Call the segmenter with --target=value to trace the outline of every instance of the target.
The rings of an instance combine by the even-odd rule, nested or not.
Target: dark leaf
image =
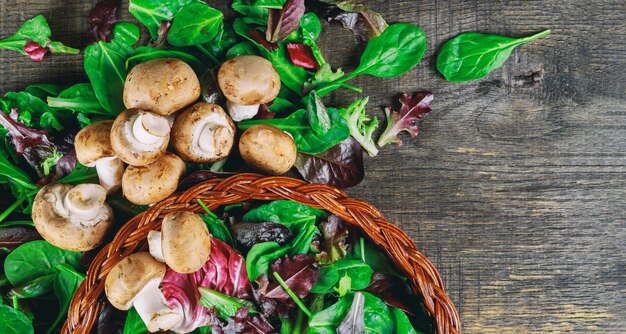
[[[343,220],[336,215],[329,216],[327,221],[320,224],[320,229],[324,238],[321,249],[322,253],[318,254],[317,258],[318,262],[333,263],[346,256],[346,249],[347,247],[346,242],[349,232]]]
[[[123,334],[124,324],[124,320],[126,313],[117,309],[107,302],[98,317],[97,324],[97,334]]]
[[[0,123],[4,128],[8,130],[8,135],[12,141],[18,154],[23,154],[27,148],[35,146],[55,146],[48,138],[47,132],[44,130],[39,130],[30,128],[23,123],[18,121],[19,113],[17,109],[12,109],[10,116],[2,112],[0,114]]]
[[[168,36],[171,25],[171,21],[161,21],[158,30],[158,35],[157,39],[153,40],[149,43],[150,46],[154,48],[158,48],[162,46],[166,41]]]
[[[231,176],[235,173],[225,172],[214,172],[210,170],[201,170],[193,173],[184,178],[180,183],[178,189],[179,191],[183,191],[203,182],[206,181],[217,178],[222,178]]]
[[[270,111],[269,107],[270,108],[273,104],[273,102],[272,102],[265,104],[261,104],[259,108],[259,112],[257,114],[254,118],[255,119],[273,119],[277,113]]]
[[[304,0],[288,0],[283,6],[282,10],[272,9],[269,10],[269,16],[266,34],[266,40],[275,43],[283,41],[288,36],[299,27],[300,22],[305,10]]]
[[[35,229],[21,226],[12,226],[10,227],[0,228],[0,247],[2,247],[10,249],[14,249],[23,244],[30,241],[41,239],[41,237]]]
[[[293,239],[293,235],[287,227],[279,223],[265,222],[257,222],[249,223],[243,222],[245,223],[239,223],[232,225],[231,229],[233,236],[241,246],[248,250],[250,248],[255,244],[263,242],[274,241],[281,245],[283,245],[289,242]]]
[[[275,263],[271,265],[271,271],[277,273],[283,279],[285,283],[294,293],[299,298],[304,298],[317,281],[320,271],[316,263],[314,258],[305,254],[299,254],[289,258],[288,256],[283,259],[278,259]],[[261,277],[261,282],[258,290],[262,297],[272,299],[276,299],[283,302],[291,301],[291,297],[286,292],[279,283],[272,280],[273,282],[267,280],[267,275],[265,278]]]
[[[329,20],[338,20],[346,29],[350,29],[353,33],[361,37],[366,41],[381,34],[388,26],[381,14],[372,10],[363,4],[358,0],[314,0],[306,3],[321,16]]]
[[[319,66],[313,54],[311,47],[305,44],[295,43],[288,43],[287,46],[287,50],[289,54],[291,60],[294,65],[300,67],[311,70],[318,70]]]
[[[276,333],[276,331],[264,317],[260,315],[253,315],[249,314],[249,308],[243,307],[239,309],[234,317],[228,318],[228,324],[223,329],[223,334],[265,334]]]
[[[377,272],[372,275],[369,286],[364,290],[371,293],[382,299],[386,304],[400,309],[410,314],[414,314],[415,310],[411,305],[416,305],[420,302],[415,296],[405,281],[398,276]]]
[[[111,40],[113,27],[118,19],[117,11],[121,1],[119,0],[100,0],[89,13],[89,18],[91,26],[87,34],[87,38],[89,41],[94,43],[99,41],[103,41],[107,42]]]
[[[405,131],[409,133],[412,138],[417,137],[419,130],[417,122],[425,115],[431,111],[430,107],[433,101],[433,94],[429,92],[417,92],[413,94],[402,94],[399,98],[400,106],[396,106],[396,109],[388,108],[385,109],[387,124],[386,128],[379,138],[378,143],[381,147],[390,143],[401,145],[402,143],[398,136],[400,132]]]
[[[278,49],[279,47],[277,43],[269,42],[268,42],[260,31],[255,29],[256,30],[250,30],[247,35],[257,43],[261,45],[270,51],[274,51]]]
[[[224,98],[219,88],[215,74],[214,70],[209,70],[201,77],[201,86],[202,98],[205,102],[217,104],[221,104],[224,102]]]
[[[43,58],[45,55],[49,50],[47,47],[43,47],[38,44],[34,42],[30,41],[24,46],[23,51],[28,54],[31,59],[37,62],[41,62]]]
[[[312,155],[304,153],[300,153],[296,167],[305,180],[313,183],[326,184],[341,188],[348,188],[358,184],[364,179],[363,150],[357,141],[350,137],[342,142],[326,151],[316,155]]]

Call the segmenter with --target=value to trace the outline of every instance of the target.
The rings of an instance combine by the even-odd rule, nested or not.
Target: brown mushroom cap
[[[279,76],[272,64],[267,60],[261,57],[252,55],[244,55],[235,57],[222,64],[218,73],[218,83],[225,97],[231,102],[242,105],[256,105],[270,102],[276,98],[280,90],[281,84]]]
[[[148,252],[139,252],[130,255],[122,260],[112,268],[105,280],[105,291],[107,298],[112,305],[118,309],[123,310],[128,310],[132,305],[133,300],[144,287],[149,282],[156,279],[162,280],[166,272],[166,265],[156,260]]]
[[[59,183],[51,183],[42,188],[36,195],[32,209],[32,217],[35,227],[45,240],[54,245],[63,249],[74,251],[87,251],[95,248],[102,243],[113,222],[113,212],[109,205],[104,202],[106,195],[106,190],[97,184],[81,184],[77,186]],[[65,205],[65,201],[68,194],[70,199],[79,210],[85,210],[94,215],[92,219],[81,218],[70,213]]]
[[[133,67],[126,78],[123,95],[124,103],[127,108],[137,108],[153,112],[160,115],[169,115],[196,101],[199,97],[201,92],[199,80],[191,67],[186,63],[180,60],[172,58],[162,58],[144,62]]]
[[[115,156],[110,139],[110,135],[113,124],[113,120],[106,120],[104,121],[96,122],[88,125],[76,134],[74,144],[78,161],[82,164],[87,166],[102,158]]]
[[[110,137],[110,142],[114,152],[120,159],[130,165],[137,166],[144,166],[154,162],[165,153],[169,142],[170,134],[168,133],[163,136],[161,143],[148,145],[139,143],[138,139],[133,137],[133,127],[132,123],[139,114],[144,114],[149,115],[151,114],[137,109],[128,109],[117,116],[112,126]]]
[[[235,125],[231,119],[219,105],[204,102],[200,102],[191,106],[178,114],[171,131],[171,141],[174,148],[178,154],[183,160],[199,163],[210,163],[222,160],[228,156],[234,144],[235,129]],[[208,151],[203,148],[205,144],[212,147],[214,151]]]
[[[122,178],[122,188],[124,196],[134,204],[143,205],[151,204],[159,201],[174,193],[178,186],[178,182],[181,176],[185,173],[186,167],[184,163],[179,157],[172,153],[166,152],[163,156],[153,163],[146,166],[131,166],[127,167]]]
[[[162,225],[162,253],[166,264],[175,271],[181,273],[192,273],[200,269],[210,257],[211,237],[206,225],[200,217],[192,212],[184,211],[169,213],[163,220]]]
[[[263,124],[259,124],[251,127],[244,131],[239,141],[239,149],[242,157],[247,164],[253,168],[263,173],[273,175],[281,175],[288,171],[296,161],[297,151],[295,143],[292,137],[285,132],[273,126]]]

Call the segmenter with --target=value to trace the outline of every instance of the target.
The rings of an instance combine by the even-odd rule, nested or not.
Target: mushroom
[[[259,124],[251,127],[244,131],[239,141],[239,148],[241,156],[246,163],[253,168],[265,174],[276,175],[284,174],[292,167],[296,160],[297,152],[295,143],[291,135],[273,126],[265,124]]]
[[[155,114],[137,109],[129,109],[119,114],[112,126],[110,138],[111,145],[116,155],[123,161],[132,166],[144,166],[152,163],[164,154],[167,148],[169,142],[170,132],[170,126],[166,118]]]
[[[108,300],[116,309],[127,310],[134,306],[137,312],[150,332],[165,331],[170,329],[183,319],[183,315],[180,310],[170,308],[159,286],[166,272],[166,265],[156,260],[148,252],[139,252],[130,255],[122,260],[112,268],[105,280],[105,292]]]
[[[186,63],[180,60],[172,58],[162,58],[144,62],[133,67],[126,78],[123,94],[123,98],[126,108],[136,108],[156,113],[164,116],[172,114],[197,100],[200,96],[200,85],[199,80],[191,67]]]
[[[179,113],[176,118],[171,132],[172,144],[179,156],[186,161],[190,161],[198,163],[210,163],[225,159],[229,154],[234,144],[235,126],[233,122],[220,106],[204,102],[199,102]]]
[[[194,213],[186,211],[181,211],[168,214],[163,218],[161,232],[155,231],[149,231],[148,238],[150,252],[156,259],[166,263],[168,267],[179,273],[193,273],[200,269],[209,259],[211,244],[211,236],[206,225],[202,219]]]
[[[95,248],[101,244],[113,223],[113,211],[105,201],[106,197],[106,189],[97,184],[85,184],[74,185],[59,183],[51,183],[42,188],[36,195],[32,209],[32,218],[36,229],[46,241],[62,249],[74,251],[87,251]]]
[[[74,145],[78,161],[85,166],[96,168],[100,184],[110,193],[118,189],[121,185],[121,181],[124,170],[124,164],[115,154],[111,145],[110,136],[113,121],[107,120],[93,123],[80,130],[75,137],[75,141]]]
[[[153,163],[146,166],[129,166],[125,171],[122,178],[122,190],[124,195],[130,202],[140,205],[148,205],[159,201],[174,193],[178,186],[178,181],[185,172],[186,168],[184,163],[179,157],[172,153],[167,152]]]
[[[259,105],[273,101],[277,96],[280,90],[281,84],[279,76],[272,64],[267,60],[261,57],[252,55],[244,55],[235,57],[223,63],[218,73],[218,83],[222,92],[228,101],[227,106],[228,111],[232,119],[237,122],[252,118],[258,113]]]

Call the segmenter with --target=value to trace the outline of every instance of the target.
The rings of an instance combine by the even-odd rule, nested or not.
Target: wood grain
[[[371,97],[369,111],[382,117],[382,107],[393,102],[392,96],[403,91],[432,90],[436,98],[432,113],[424,119],[419,137],[400,147],[386,146],[378,157],[367,160],[367,176],[362,185],[349,191],[351,195],[371,202],[408,232],[439,269],[453,300],[459,308],[465,333],[626,333],[626,18],[626,2],[622,0],[566,1],[560,0],[526,1],[449,0],[395,1],[366,1],[392,22],[403,21],[419,24],[428,35],[429,48],[423,62],[411,73],[396,79],[357,78],[352,82]],[[518,48],[504,67],[482,80],[461,84],[447,83],[435,70],[436,52],[444,41],[466,30],[517,36],[528,35],[547,28],[554,30],[552,36]],[[94,1],[21,0],[0,2],[0,37],[15,31],[23,21],[41,12],[49,19],[55,38],[78,47],[87,25],[86,15]],[[39,65],[18,54],[0,51],[0,92],[23,89],[27,84],[40,82],[69,83],[85,80],[80,56],[51,56]],[[326,24],[322,47],[332,64],[350,69],[358,63],[359,40],[336,24]],[[359,96],[349,91],[329,96],[329,103],[342,106]],[[223,0],[216,6],[226,8]]]

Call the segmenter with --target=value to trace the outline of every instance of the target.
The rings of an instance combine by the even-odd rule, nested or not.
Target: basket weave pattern
[[[368,203],[348,197],[345,193],[335,188],[324,185],[310,184],[300,180],[284,177],[265,177],[255,174],[239,174],[225,179],[213,179],[197,185],[184,192],[172,195],[129,221],[121,228],[112,241],[101,250],[90,265],[87,276],[78,289],[69,307],[67,319],[61,333],[90,334],[104,305],[104,280],[111,269],[122,259],[132,253],[147,249],[146,237],[150,230],[160,230],[161,218],[171,212],[184,210],[199,213],[204,212],[197,202],[200,198],[211,211],[222,206],[252,200],[271,200],[288,199],[322,209],[335,214],[362,230],[378,246],[385,251],[390,258],[407,276],[409,285],[416,294],[423,297],[424,303],[435,324],[438,334],[461,334],[459,314],[445,291],[441,278],[433,264],[419,251],[414,243],[401,229],[387,221],[378,210]]]

